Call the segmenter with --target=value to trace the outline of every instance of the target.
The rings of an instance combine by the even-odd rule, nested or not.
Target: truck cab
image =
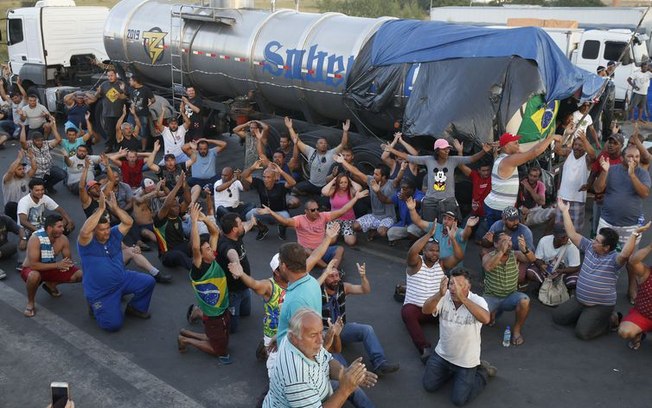
[[[91,61],[108,59],[103,43],[103,30],[105,21],[109,11],[107,7],[77,7],[73,0],[41,0],[33,7],[10,9],[7,13],[7,43],[9,63],[13,73],[19,75],[27,85],[43,86],[81,85],[89,81],[94,73]]]

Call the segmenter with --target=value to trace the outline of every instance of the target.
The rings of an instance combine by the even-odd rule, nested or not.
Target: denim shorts
[[[496,297],[488,295],[483,296],[487,303],[490,312],[499,311],[497,312],[506,311],[513,311],[521,300],[530,299],[526,294],[521,292],[515,291],[505,297]]]

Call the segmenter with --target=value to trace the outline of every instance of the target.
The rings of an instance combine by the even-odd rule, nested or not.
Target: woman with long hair
[[[331,211],[335,211],[341,208],[354,198],[355,193],[363,189],[360,185],[352,181],[347,174],[341,173],[322,188],[322,195],[330,198]],[[344,215],[328,224],[336,222],[340,224],[340,230],[339,234],[343,236],[346,244],[352,247],[356,242],[356,237],[352,227],[353,223],[356,218],[353,209],[349,209]]]

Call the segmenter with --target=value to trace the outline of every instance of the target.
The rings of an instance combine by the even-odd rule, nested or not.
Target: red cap
[[[499,142],[499,144],[501,148],[511,142],[520,140],[521,136],[517,135],[514,135],[510,133],[505,133],[500,137]]]

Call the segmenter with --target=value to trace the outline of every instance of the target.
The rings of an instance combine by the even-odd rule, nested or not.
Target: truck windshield
[[[640,65],[643,61],[648,61],[649,59],[648,53],[647,50],[647,45],[644,41],[642,44],[633,44],[632,46],[632,50],[633,52],[636,65]]]

